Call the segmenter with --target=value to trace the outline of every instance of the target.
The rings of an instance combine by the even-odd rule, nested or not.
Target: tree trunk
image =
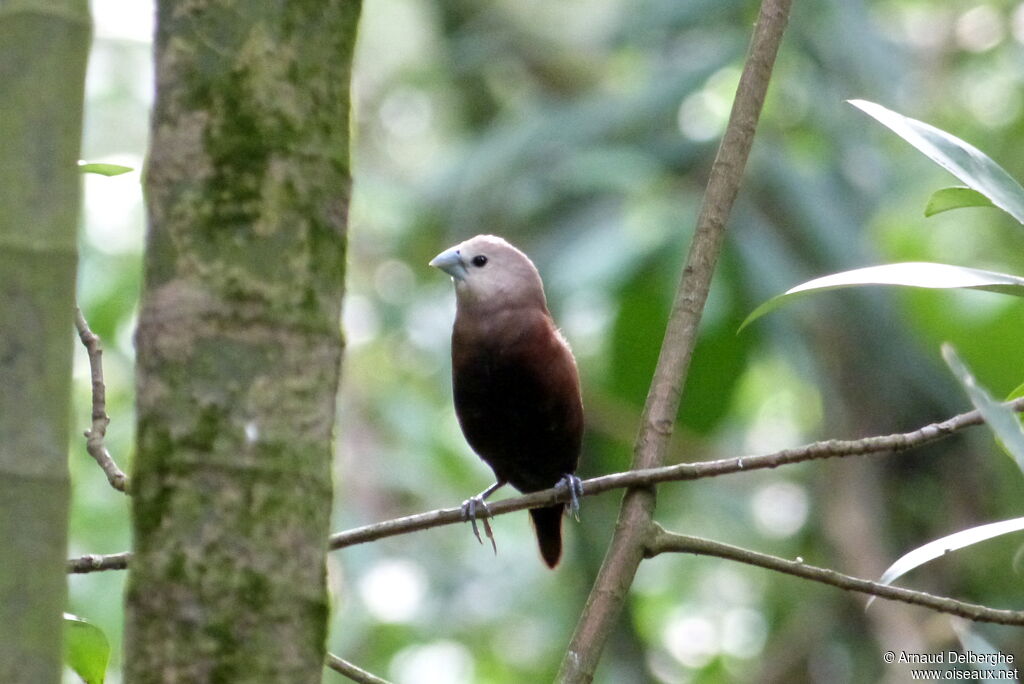
[[[127,682],[320,682],[328,613],[324,558],[331,502],[332,433],[342,342],[339,328],[349,196],[349,80],[360,2],[332,0],[271,3],[218,0],[190,3],[159,1],[156,38],[156,98],[146,185],[149,221],[137,348],[137,447],[133,481],[134,556],[127,589],[126,674]]]
[[[25,1],[0,3],[0,503],[0,538],[3,542],[3,559],[0,563],[0,682],[36,684],[61,681],[61,620],[66,597],[65,572],[69,486],[67,462],[76,265],[76,236],[80,189],[77,162],[81,143],[83,86],[90,39],[89,8],[85,0]]]

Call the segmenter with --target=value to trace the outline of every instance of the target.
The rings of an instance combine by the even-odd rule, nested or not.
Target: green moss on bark
[[[138,334],[138,438],[132,507],[137,546],[128,584],[127,681],[319,682],[328,612],[324,565],[331,498],[330,468],[334,406],[342,349],[339,327],[350,182],[348,160],[349,72],[360,3],[340,0],[255,4],[240,15],[236,3],[209,0],[185,5],[168,1],[158,4],[157,95],[147,187],[149,218],[144,291]]]

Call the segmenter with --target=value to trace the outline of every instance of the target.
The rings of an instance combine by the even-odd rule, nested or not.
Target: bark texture
[[[135,545],[127,595],[126,676],[128,682],[320,682],[328,615],[324,565],[331,499],[330,467],[335,400],[342,350],[339,318],[343,286],[347,211],[350,194],[349,146],[350,68],[360,3],[352,0],[295,0],[285,3],[225,0],[161,1],[158,5],[156,45],[156,98],[146,185],[149,223],[137,348],[138,443],[132,483]]]
[[[86,0],[0,1],[0,538],[3,542],[3,558],[0,562],[0,682],[42,684],[61,681],[61,620],[66,596],[65,566],[69,486],[67,461],[76,264],[76,234],[80,189],[77,165],[81,139],[83,87],[90,37],[90,22]]]

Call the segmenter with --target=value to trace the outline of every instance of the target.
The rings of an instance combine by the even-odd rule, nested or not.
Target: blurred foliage
[[[574,346],[583,376],[588,425],[581,475],[590,476],[625,469],[706,175],[729,108],[757,4],[749,0],[591,0],[587,2],[376,0],[365,3],[355,80],[355,173],[345,325],[348,344],[339,414],[336,529],[458,503],[492,480],[462,440],[451,404],[448,343],[454,300],[449,280],[425,264],[439,250],[478,232],[500,233],[532,255],[546,281],[552,311]],[[670,457],[676,462],[763,452],[823,437],[854,437],[905,430],[967,409],[967,402],[939,358],[939,343],[950,340],[992,393],[1004,396],[1024,378],[1021,301],[977,292],[835,292],[786,308],[735,335],[737,326],[759,301],[818,275],[889,261],[933,261],[1024,274],[1024,232],[1000,212],[973,210],[922,217],[926,199],[950,177],[843,101],[863,97],[943,128],[986,151],[1016,178],[1024,178],[1024,5],[1002,0],[824,0],[796,4],[703,325]],[[525,514],[496,519],[497,558],[460,526],[437,529],[333,553],[329,562],[336,609],[329,649],[378,674],[406,683],[546,681],[553,677],[613,528],[619,495],[587,498],[581,524],[567,523],[567,555],[557,572],[548,572],[538,558]],[[598,672],[598,682],[873,681],[900,673],[880,660],[885,649],[945,650],[958,643],[946,617],[879,601],[865,614],[859,597],[714,559],[660,557],[641,566],[628,610]],[[657,517],[663,525],[856,574],[877,575],[908,548],[972,525],[1020,515],[1022,477],[985,432],[977,430],[916,453],[845,463],[820,463],[661,487]],[[91,325],[105,340],[111,452],[129,463],[132,440],[132,344],[144,225],[137,171],[111,179],[87,174],[79,299]],[[89,78],[85,159],[142,169],[151,89],[149,4],[93,0],[97,31]],[[1002,607],[1019,607],[1019,541],[1009,536],[979,545],[910,573],[903,584]],[[75,490],[71,554],[121,551],[129,546],[127,507],[75,440],[70,450]],[[71,610],[105,629],[113,648],[109,681],[116,682],[121,653],[121,573],[71,577]],[[995,647],[1023,658],[1019,630],[974,626]],[[82,352],[76,366],[78,427],[89,427],[88,369]]]

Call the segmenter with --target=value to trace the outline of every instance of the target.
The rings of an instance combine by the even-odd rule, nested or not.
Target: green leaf
[[[1019,398],[1024,397],[1024,384],[1021,384],[1011,391],[1004,401],[1009,402]],[[1014,457],[1011,452],[1002,441],[1002,440],[997,437],[997,441],[1000,447],[1006,455],[1012,458]],[[1018,411],[1015,415],[1018,422],[1024,426],[1024,416]],[[1020,550],[1024,553],[1024,547]]]
[[[894,562],[882,575],[878,582],[887,586],[908,572],[930,561],[943,556],[948,553],[990,539],[1024,529],[1024,517],[1022,517],[978,526],[963,530],[930,542],[907,553]],[[874,600],[873,596],[868,605]]]
[[[110,653],[109,643],[103,631],[91,623],[79,617],[64,613],[64,641],[65,661],[82,679],[87,684],[103,684]]]
[[[990,199],[995,206],[1010,214],[1020,223],[1024,224],[1024,188],[1000,166],[985,154],[965,141],[930,125],[904,116],[875,103],[862,100],[850,100],[849,102],[880,122],[967,185]]]
[[[1006,400],[1009,401],[1022,397],[1024,397],[1024,382],[1018,386],[1007,396]]]
[[[954,186],[940,189],[934,192],[927,203],[924,213],[927,218],[943,212],[959,208],[978,207],[994,207],[993,203],[985,195],[970,188],[961,186]]]
[[[83,161],[78,161],[79,170],[83,173],[92,173],[110,177],[124,174],[132,171],[133,167],[124,166],[116,164],[106,163],[87,163]]]
[[[950,345],[944,344],[942,348],[943,357],[988,425],[1015,459],[1019,467],[1024,471],[1024,431],[1014,412],[1004,405],[997,402],[981,387]],[[1024,516],[969,528],[930,542],[905,554],[892,564],[882,575],[878,582],[888,585],[911,570],[948,553],[992,538],[1019,531],[1024,530]]]
[[[1015,461],[1020,469],[1024,472],[1024,430],[1015,412],[991,397],[985,389],[978,385],[977,381],[966,366],[960,359],[951,345],[945,343],[942,348],[943,357],[967,393],[973,405],[978,409],[988,426],[995,434],[1001,445]]]
[[[935,289],[976,289],[1024,297],[1024,278],[1011,275],[945,264],[921,262],[908,262],[875,266],[832,274],[806,282],[768,300],[755,309],[744,321],[740,327],[740,332],[753,321],[793,299],[814,292],[851,287],[878,285],[894,285]]]

